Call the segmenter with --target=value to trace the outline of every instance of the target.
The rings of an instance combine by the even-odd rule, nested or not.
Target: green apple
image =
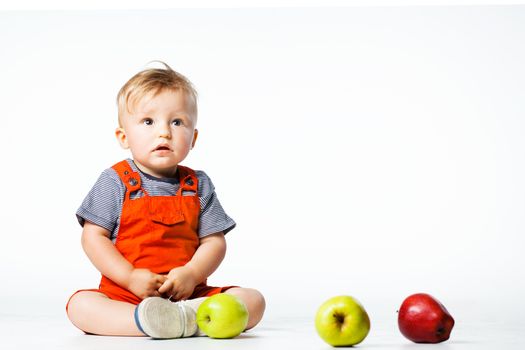
[[[196,318],[198,327],[207,335],[212,338],[226,339],[235,337],[245,330],[248,322],[248,312],[244,303],[236,297],[230,294],[216,294],[206,299],[199,307],[197,311]]]
[[[370,328],[370,321],[367,313],[362,305],[354,298],[350,296],[336,296],[324,302],[317,311],[315,322],[316,329],[319,335],[324,341],[333,346],[351,346],[359,343],[365,339],[369,332]]]

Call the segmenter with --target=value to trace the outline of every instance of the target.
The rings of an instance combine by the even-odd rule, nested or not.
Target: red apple
[[[454,325],[454,320],[446,308],[439,301],[429,294],[419,293],[407,297],[403,302],[398,312],[398,325],[401,332],[405,337],[414,342],[419,343],[437,343],[445,341],[449,338],[452,329]]]

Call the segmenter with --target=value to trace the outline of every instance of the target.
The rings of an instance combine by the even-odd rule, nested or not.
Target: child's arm
[[[136,269],[119,252],[109,238],[111,233],[106,229],[86,221],[82,233],[82,246],[87,255],[96,268],[105,276],[121,286],[129,290],[139,297],[144,298],[150,296],[159,296],[158,289],[165,281],[167,277],[156,274],[146,269]]]
[[[172,296],[176,300],[187,299],[193,292],[196,285],[206,280],[218,267],[224,258],[226,251],[226,241],[223,233],[219,232],[200,239],[200,244],[192,258],[185,266],[172,269],[167,276],[167,280],[158,291],[162,294]]]

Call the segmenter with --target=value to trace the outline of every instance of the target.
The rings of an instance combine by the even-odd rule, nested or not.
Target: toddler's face
[[[185,93],[178,90],[163,90],[156,95],[150,94],[138,101],[130,112],[125,114],[121,120],[122,126],[117,129],[116,135],[122,147],[130,150],[139,169],[151,175],[159,177],[174,177],[177,166],[187,155],[193,146],[197,137],[196,122],[196,117],[191,114]]]

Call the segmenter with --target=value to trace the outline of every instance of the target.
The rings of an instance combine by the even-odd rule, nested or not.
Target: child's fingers
[[[154,288],[158,291],[161,286],[167,282],[165,281],[168,281],[167,277],[164,275],[156,275],[153,282],[154,284]]]
[[[168,278],[167,275],[155,274],[155,277],[154,277],[156,280],[162,282],[160,283],[164,283]]]
[[[173,288],[173,282],[170,280],[166,280],[160,287],[158,290],[159,293],[162,294],[170,292]]]
[[[163,275],[159,275],[159,277],[157,279],[157,286],[156,284],[157,289],[159,288],[168,281],[168,280],[167,276]],[[172,285],[173,287],[173,281],[171,281]]]

